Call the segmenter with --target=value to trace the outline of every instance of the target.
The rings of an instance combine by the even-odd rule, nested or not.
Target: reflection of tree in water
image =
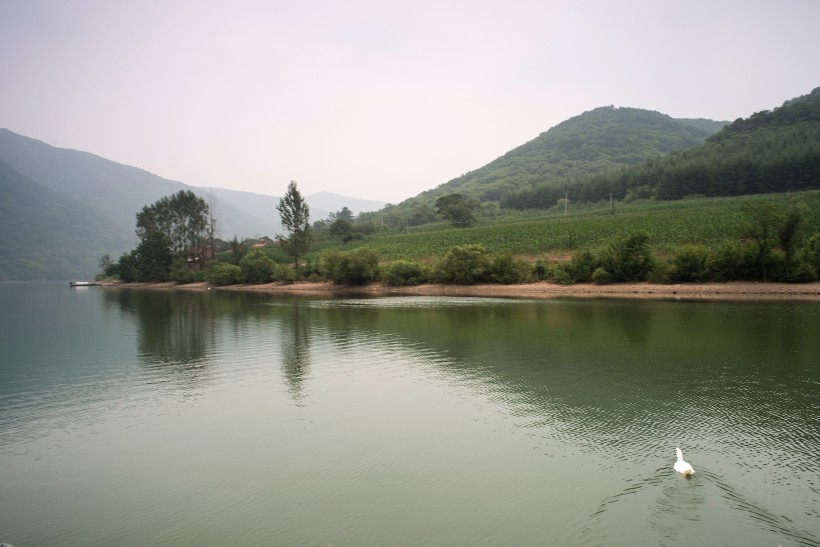
[[[756,446],[760,457],[783,458],[779,447],[790,446],[795,459],[809,457],[802,439],[807,423],[805,411],[816,397],[812,379],[817,377],[816,356],[820,351],[820,337],[815,336],[820,315],[814,303],[748,303],[636,301],[587,301],[495,303],[474,306],[451,305],[432,310],[408,307],[399,313],[384,311],[372,327],[385,336],[391,335],[435,358],[427,360],[456,384],[468,383],[511,409],[512,414],[533,418],[529,425],[545,432],[544,436],[583,450],[641,462],[656,457],[660,442],[671,442],[683,435],[719,435],[726,446],[768,429],[779,442]],[[370,329],[363,320],[357,325]]]
[[[284,321],[281,347],[282,351],[282,372],[289,391],[296,402],[301,403],[304,397],[304,384],[309,377],[310,355],[310,320],[307,316],[309,310],[299,305],[299,301],[295,299],[289,321]]]
[[[156,376],[188,388],[195,387],[203,382],[207,373],[207,358],[214,343],[214,324],[209,301],[204,295],[179,292],[123,290],[107,293],[106,298],[119,305],[122,310],[136,315],[139,329],[137,338],[140,359]]]

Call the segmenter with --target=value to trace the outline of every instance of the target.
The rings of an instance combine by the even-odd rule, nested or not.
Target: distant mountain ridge
[[[142,207],[181,190],[197,190],[190,186],[155,175],[147,171],[108,160],[90,153],[53,147],[37,140],[18,135],[3,128],[0,132],[0,158],[20,173],[56,192],[69,196],[100,212],[112,222],[112,230],[117,233],[127,233],[128,249],[136,243],[134,231],[136,214]],[[273,220],[256,219],[228,204],[219,204],[222,215],[223,227],[241,236],[276,230]],[[196,192],[206,197],[202,192]]]
[[[303,196],[309,207],[311,220],[314,221],[326,219],[332,213],[338,212],[345,206],[355,214],[377,210],[385,206],[386,202],[353,198],[327,192],[319,192],[311,195]],[[260,218],[278,216],[276,209],[280,199],[279,197],[243,191],[239,191],[221,188],[200,187],[195,190],[206,194],[213,195],[223,201]],[[277,221],[277,232],[282,232]],[[272,231],[269,235],[273,235]]]
[[[124,248],[125,241],[110,231],[110,219],[79,201],[54,191],[17,172],[7,163],[0,161],[0,281],[14,280],[84,278],[90,273],[89,266],[94,266],[102,255],[112,249]]]
[[[0,220],[0,258],[9,261],[0,268],[0,280],[66,279],[72,277],[92,277],[97,271],[97,260],[106,253],[115,259],[136,246],[136,214],[145,206],[181,190],[191,190],[213,204],[217,216],[219,236],[224,239],[272,236],[282,231],[275,206],[280,198],[230,190],[198,188],[158,176],[142,169],[117,163],[87,152],[59,148],[0,128],[0,187],[3,199]],[[344,207],[381,207],[382,203],[319,192],[314,203],[309,195],[305,199],[311,206],[311,220],[319,220]]]
[[[323,191],[319,192],[306,196],[305,199],[313,211],[314,206],[318,210],[324,210],[330,212],[337,212],[346,206],[354,215],[364,212],[376,211],[386,205],[386,202],[381,201],[347,197],[334,193]],[[321,217],[311,215],[313,219],[318,220],[327,216]]]

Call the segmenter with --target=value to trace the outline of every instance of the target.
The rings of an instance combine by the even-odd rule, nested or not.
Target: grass
[[[507,251],[520,256],[533,257],[574,251],[580,248],[596,247],[617,232],[629,233],[645,229],[650,235],[650,244],[654,253],[665,254],[684,244],[716,245],[728,240],[738,239],[745,219],[741,208],[748,203],[773,202],[785,205],[789,199],[798,199],[808,206],[804,236],[820,232],[820,190],[797,193],[715,198],[696,198],[673,201],[645,201],[615,204],[614,211],[610,211],[609,203],[569,211],[567,215],[561,210],[503,214],[480,218],[477,224],[469,228],[457,229],[443,222],[410,228],[409,233],[386,232],[345,244],[338,242],[323,242],[315,245],[313,255],[329,250],[350,250],[361,247],[373,248],[384,262],[400,259],[423,260],[439,257],[455,246],[469,244],[481,244],[492,253]]]

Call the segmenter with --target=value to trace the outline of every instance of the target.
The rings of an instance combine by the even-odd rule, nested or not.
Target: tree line
[[[684,245],[660,257],[652,253],[651,234],[644,230],[615,234],[591,247],[577,249],[569,260],[551,261],[545,258],[529,262],[508,252],[489,253],[481,244],[456,245],[435,259],[422,261],[398,260],[383,262],[376,251],[367,247],[310,254],[314,234],[305,202],[293,181],[277,207],[286,234],[278,234],[276,241],[265,238],[255,246],[236,240],[226,242],[213,238],[210,209],[200,198],[181,192],[145,208],[137,216],[137,229],[141,239],[137,248],[114,263],[105,257],[101,265],[107,277],[118,277],[123,281],[205,281],[218,285],[290,282],[300,279],[358,285],[379,281],[389,285],[410,285],[430,282],[458,284],[485,283],[516,283],[534,280],[549,280],[560,283],[645,281],[668,282],[751,280],[796,282],[815,281],[820,275],[820,233],[805,234],[808,209],[802,201],[792,200],[786,204],[754,201],[743,206],[743,222],[735,236],[716,246]],[[331,227],[353,219],[351,212],[343,210],[328,219]],[[461,204],[461,200],[441,200],[440,207]],[[216,246],[213,253],[201,252],[203,244]]]
[[[208,280],[215,273],[224,275],[224,267],[231,266],[244,270],[243,278],[267,281],[275,262],[266,255],[259,253],[251,253],[248,242],[240,243],[236,237],[229,243],[215,238],[217,220],[209,203],[189,190],[184,190],[145,206],[136,215],[136,233],[140,241],[135,249],[122,255],[116,263],[107,254],[99,262],[103,277],[116,278],[125,282],[155,282],[172,281],[186,283]],[[277,234],[277,248],[292,258],[298,276],[300,258],[309,250],[312,237],[308,205],[292,180],[285,195],[276,207],[286,234]]]

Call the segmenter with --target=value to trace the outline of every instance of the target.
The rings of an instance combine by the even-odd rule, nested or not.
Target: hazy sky
[[[732,120],[777,106],[820,85],[820,0],[593,1],[371,0],[224,0],[0,0],[0,126],[56,146],[86,151],[194,186],[215,186],[281,196],[292,179],[305,195],[323,191],[396,203],[481,166],[566,119],[603,105],[645,108],[674,116]]]

